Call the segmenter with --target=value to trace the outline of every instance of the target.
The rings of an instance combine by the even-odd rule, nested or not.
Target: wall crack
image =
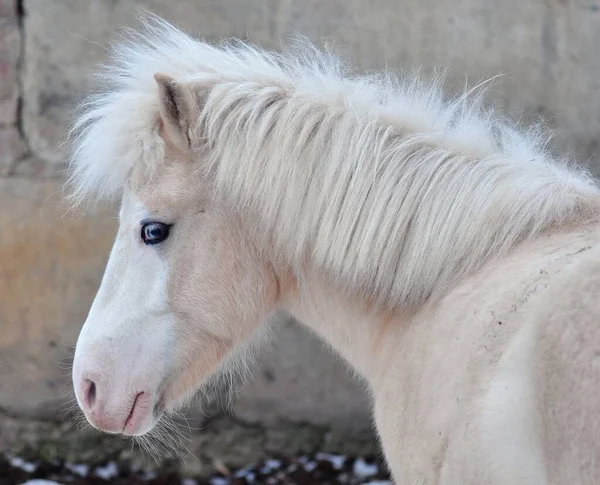
[[[24,77],[26,48],[25,23],[26,10],[25,7],[25,0],[17,0],[16,5],[17,22],[20,38],[19,51],[16,68],[17,72],[17,90],[18,94],[16,107],[15,124],[21,141],[24,147],[24,152],[13,161],[8,171],[8,176],[14,175],[17,168],[20,163],[32,156],[32,150],[26,132],[23,113],[24,107]]]

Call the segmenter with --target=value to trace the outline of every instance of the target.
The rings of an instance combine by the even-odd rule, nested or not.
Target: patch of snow
[[[364,459],[360,458],[355,460],[353,467],[353,472],[357,477],[364,478],[378,474],[379,469],[377,464],[370,464],[366,463]]]
[[[8,458],[12,467],[18,468],[28,473],[32,473],[37,469],[37,465],[34,463],[26,461],[20,457],[16,456],[12,456]]]
[[[78,475],[81,477],[85,477],[88,475],[89,471],[89,466],[85,464],[79,464],[65,463],[65,467],[73,473]]]
[[[304,469],[308,472],[310,472],[314,470],[317,466],[317,462],[313,461],[308,461],[308,462],[304,464]]]
[[[229,480],[223,477],[214,477],[210,479],[210,484],[213,485],[227,485],[229,484]]]
[[[280,460],[268,459],[265,463],[266,466],[272,469],[277,469],[281,467],[281,462]]]
[[[117,477],[119,473],[118,467],[117,467],[116,463],[111,461],[104,466],[100,466],[96,468],[95,472],[97,476],[105,480],[108,480],[114,477]]]
[[[250,469],[248,468],[242,468],[240,469],[234,473],[234,477],[239,478],[244,478],[248,476],[250,472]]]
[[[315,457],[319,460],[329,461],[333,465],[334,469],[339,470],[343,467],[345,460],[346,462],[346,457],[343,455],[339,455],[327,453],[317,453]]]
[[[189,478],[186,478],[182,480],[181,485],[196,485],[198,484],[197,480]]]
[[[264,466],[260,469],[260,473],[267,474],[275,470],[276,470],[280,469],[282,464],[280,460],[271,459],[267,459],[265,462]]]
[[[54,481],[42,479],[33,479],[26,482],[24,482],[20,485],[62,485],[59,483]]]

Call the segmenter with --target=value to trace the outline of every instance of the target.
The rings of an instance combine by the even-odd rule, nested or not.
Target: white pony
[[[398,484],[600,484],[600,331],[596,320],[600,306],[600,190],[588,174],[548,155],[538,132],[522,131],[463,98],[446,100],[435,85],[386,75],[355,76],[334,56],[303,43],[281,55],[244,44],[211,45],[191,37],[156,17],[114,50],[113,62],[100,72],[106,89],[84,103],[77,121],[71,180],[76,199],[121,197],[120,225],[101,286],[77,342],[73,373],[77,401],[91,424],[103,431],[143,436],[166,414],[180,407],[276,311],[288,312],[320,335],[365,379],[371,391],[376,424],[388,463]]]

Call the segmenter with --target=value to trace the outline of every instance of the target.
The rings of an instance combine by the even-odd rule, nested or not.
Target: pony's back
[[[598,319],[600,312],[600,247],[596,246],[577,263],[567,269],[553,281],[548,293],[541,303],[540,313],[535,317],[538,326],[537,359],[533,385],[537,387],[537,396],[543,432],[543,445],[550,484],[600,484],[600,460],[598,454],[598,446],[600,438],[600,325]]]

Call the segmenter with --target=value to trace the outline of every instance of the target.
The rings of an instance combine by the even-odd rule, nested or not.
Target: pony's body
[[[92,424],[107,431],[141,435],[152,429],[162,413],[177,408],[275,311],[287,311],[331,344],[368,383],[384,451],[398,484],[435,484],[596,483],[600,478],[598,434],[600,405],[593,397],[600,380],[594,360],[600,348],[595,322],[600,265],[600,192],[589,176],[549,157],[530,132],[525,134],[467,104],[465,98],[446,104],[435,87],[416,82],[399,83],[390,78],[349,78],[336,60],[312,50],[285,58],[246,46],[214,48],[157,21],[148,33],[117,51],[117,65],[105,72],[112,88],[84,106],[74,160],[74,180],[81,195],[122,193],[120,228],[102,286],[78,341],[73,376],[77,399]]]
[[[365,307],[333,293],[320,281],[308,281],[305,292],[292,304],[291,311],[353,364],[370,385],[376,421],[385,453],[398,484],[439,484],[596,483],[600,478],[600,467],[597,463],[600,403],[597,398],[600,373],[593,367],[594,353],[599,350],[596,318],[600,304],[588,291],[600,285],[600,226],[594,224],[543,238],[523,246],[507,257],[490,263],[479,272],[463,281],[444,298],[415,312],[374,317]],[[565,367],[558,374],[553,360],[560,361]],[[586,349],[586,339],[596,342]]]
[[[587,229],[542,240],[522,248],[509,257],[489,265],[476,275],[461,283],[439,303],[424,308],[413,317],[385,325],[379,351],[375,351],[372,385],[378,427],[398,483],[440,483],[444,484],[575,483],[596,483],[600,477],[598,464],[588,460],[598,453],[597,437],[599,431],[597,389],[600,376],[593,366],[593,352],[585,349],[584,341],[597,339],[596,318],[600,305],[592,298],[585,298],[585,289],[597,285],[598,276],[590,266],[598,266],[599,248],[590,251],[590,245],[598,243],[599,229]],[[567,383],[554,374],[553,359],[560,360],[571,380]]]

